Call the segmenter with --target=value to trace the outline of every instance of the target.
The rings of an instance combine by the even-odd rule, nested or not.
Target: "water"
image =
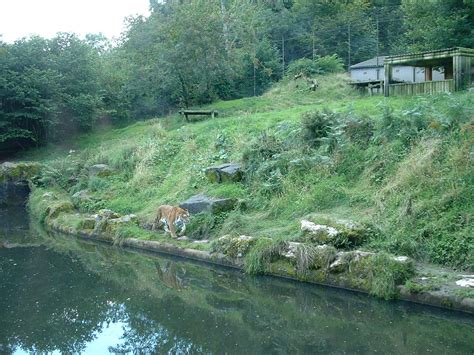
[[[31,352],[104,354],[110,353],[208,353],[218,354],[327,353],[470,354],[474,354],[474,316],[400,302],[383,302],[360,294],[264,277],[247,277],[236,271],[162,256],[148,255],[78,240],[72,237],[47,234],[37,226],[29,224],[27,216],[21,207],[0,210],[0,241],[8,241],[0,251],[0,353],[26,354]]]

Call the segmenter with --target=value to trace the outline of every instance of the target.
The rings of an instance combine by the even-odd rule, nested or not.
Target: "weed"
[[[245,257],[244,264],[244,269],[246,273],[251,274],[264,274],[268,272],[270,264],[278,258],[287,245],[285,241],[279,240],[274,240],[267,238],[259,238],[251,249]]]
[[[395,260],[388,254],[381,252],[368,259],[369,263],[368,266],[370,285],[370,293],[380,298],[389,299],[395,298],[398,294],[398,290],[397,286],[406,283],[404,282],[414,275],[414,267],[412,262],[399,262]]]

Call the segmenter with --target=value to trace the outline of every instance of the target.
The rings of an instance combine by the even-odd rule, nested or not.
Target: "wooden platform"
[[[186,121],[189,122],[189,116],[198,115],[205,115],[210,116],[213,118],[217,117],[218,115],[218,111],[212,110],[208,111],[198,110],[180,110],[179,112],[180,114],[185,116]]]

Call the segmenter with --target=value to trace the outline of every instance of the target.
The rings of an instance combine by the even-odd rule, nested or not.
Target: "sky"
[[[89,33],[101,33],[109,38],[118,37],[122,31],[124,18],[130,15],[148,15],[149,0],[0,0],[0,38],[5,42],[11,43],[17,39],[34,34],[47,38],[54,37],[57,32],[74,32],[82,38]]]

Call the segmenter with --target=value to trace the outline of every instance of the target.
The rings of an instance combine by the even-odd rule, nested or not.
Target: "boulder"
[[[70,212],[74,211],[74,207],[72,203],[68,201],[59,201],[49,206],[48,206],[46,210],[48,219],[53,219],[59,216],[59,214],[66,212]]]
[[[24,180],[28,180],[39,174],[41,169],[41,165],[37,163],[29,163],[21,162],[19,163],[5,162],[0,165],[0,182],[16,182]]]
[[[250,249],[254,245],[256,241],[254,237],[243,235],[237,237],[233,237],[229,235],[226,235],[219,238],[215,241],[213,245],[213,249],[215,252],[219,252],[228,256],[232,258],[242,258]]]
[[[306,232],[308,232],[316,236],[320,236],[321,239],[331,239],[336,236],[337,236],[339,232],[338,230],[334,228],[329,226],[316,224],[312,222],[306,220],[302,220],[301,223],[301,231]]]
[[[98,211],[97,216],[102,219],[113,219],[121,217],[119,216],[121,215],[109,209],[102,209]]]
[[[237,203],[237,199],[227,198],[218,198],[208,197],[204,195],[196,195],[183,202],[179,205],[180,207],[188,210],[191,214],[195,214],[208,211],[213,213],[217,213],[231,210],[235,207]]]
[[[96,221],[94,217],[86,217],[80,221],[79,228],[79,229],[86,230],[94,230],[95,228]]]
[[[301,230],[312,243],[325,244],[329,243],[338,248],[349,248],[363,244],[372,232],[370,228],[364,225],[348,220],[343,220],[337,219],[323,215],[314,215],[310,218],[314,221],[306,220],[301,220]]]
[[[89,193],[89,191],[90,190],[87,189],[79,191],[72,195],[72,200],[73,202],[76,206],[86,202],[88,202],[92,201],[92,199]]]
[[[114,234],[119,227],[125,225],[138,225],[139,223],[137,215],[132,214],[121,216],[116,213],[109,210],[100,210],[99,214],[91,216],[95,221],[94,232],[104,232],[110,234]]]
[[[98,164],[91,166],[89,169],[89,176],[105,177],[113,174],[114,170],[107,165],[105,164]]]
[[[288,246],[287,250],[282,253],[281,256],[288,259],[292,261],[295,261],[296,259],[296,253],[298,249],[302,244],[303,243],[295,242],[288,242]]]
[[[205,173],[210,182],[218,183],[225,182],[236,182],[241,181],[242,177],[242,170],[240,164],[232,163],[223,164],[218,166],[209,167],[205,169]]]
[[[376,255],[372,252],[368,252],[357,250],[354,251],[344,252],[338,252],[334,261],[329,265],[329,269],[331,272],[338,273],[348,271],[350,262],[357,263],[364,259]]]
[[[474,277],[467,277],[456,281],[456,285],[462,287],[470,288],[474,288]],[[467,275],[462,275],[465,276],[469,276]]]

